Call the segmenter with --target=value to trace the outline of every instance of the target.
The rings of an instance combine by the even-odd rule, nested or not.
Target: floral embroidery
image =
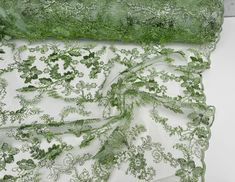
[[[12,163],[14,160],[14,156],[19,152],[17,148],[14,148],[10,146],[6,143],[4,143],[1,145],[0,154],[0,170],[5,170],[6,165]]]
[[[153,0],[144,1],[136,0],[88,0],[84,1],[28,0],[0,0],[0,182],[25,182],[58,181],[81,182],[107,182],[111,180],[116,170],[136,181],[162,181],[168,174],[174,181],[185,182],[204,182],[205,170],[204,156],[209,144],[210,128],[214,119],[215,108],[207,104],[202,82],[202,73],[210,67],[210,54],[216,44],[223,19],[223,5],[222,0],[177,1]],[[83,37],[98,40],[121,40],[127,42],[138,42],[142,45],[113,45],[113,43],[100,43],[68,41],[64,38],[75,39]],[[161,44],[174,41],[198,43],[199,47],[191,45],[189,49],[177,50]],[[61,42],[55,40],[34,42],[48,37],[65,40]],[[32,42],[12,40],[24,38]]]
[[[47,174],[48,179],[58,181],[64,176],[70,175],[69,181],[108,181],[114,169],[126,165],[126,174],[131,175],[141,181],[153,181],[161,169],[158,164],[174,172],[179,181],[198,181],[204,177],[205,167],[202,162],[205,151],[208,147],[208,140],[210,136],[210,129],[214,116],[214,107],[206,105],[200,75],[211,63],[195,49],[181,51],[159,46],[144,46],[137,48],[128,49],[106,45],[96,45],[81,43],[69,43],[65,46],[54,43],[53,44],[17,45],[12,51],[14,55],[13,60],[1,69],[1,129],[8,140],[20,142],[18,147],[14,148],[3,139],[1,167],[3,173],[2,180],[22,181],[32,179],[40,181],[40,176],[44,175],[40,170],[51,169]],[[6,99],[9,88],[15,91],[15,97],[10,101],[18,104],[16,109],[8,109]],[[60,102],[60,107],[47,108],[42,104],[50,99]],[[7,75],[15,75],[21,84],[12,87],[12,81],[7,79]],[[161,132],[167,138],[165,142],[152,136],[156,131]],[[180,91],[176,94],[172,92],[169,84],[176,84]],[[141,108],[146,111],[146,118],[138,117],[138,112]],[[186,119],[185,124],[176,118],[181,115]],[[15,168],[7,169],[6,165],[14,162]],[[99,145],[98,150],[91,150],[92,145]],[[177,115],[173,120],[167,117],[173,114]],[[25,154],[24,158],[18,159],[18,155]],[[110,57],[105,56],[109,51]],[[14,170],[14,175],[9,171]]]

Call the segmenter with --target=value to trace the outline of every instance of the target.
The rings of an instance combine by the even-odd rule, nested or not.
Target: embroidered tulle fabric
[[[210,67],[210,54],[218,41],[223,19],[223,4],[221,0],[128,0],[99,0],[71,0],[67,1],[57,0],[0,0],[0,165],[0,182],[42,182],[46,181],[77,182],[118,182],[122,181],[133,182],[205,182],[206,165],[204,161],[205,152],[209,147],[210,128],[214,120],[215,108],[207,104],[202,82],[202,73]],[[81,40],[77,38],[131,42],[137,44]],[[195,43],[177,46],[171,42]]]

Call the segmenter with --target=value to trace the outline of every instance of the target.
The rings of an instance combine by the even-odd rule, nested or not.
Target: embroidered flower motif
[[[16,148],[14,148],[10,146],[7,143],[3,143],[0,148],[0,171],[5,169],[6,165],[12,163],[14,160],[14,155],[15,155],[20,151]]]
[[[199,167],[196,167],[195,162],[191,160],[186,161],[186,160],[181,158],[177,160],[180,165],[181,169],[177,170],[176,172],[176,176],[177,176],[181,177],[182,182],[197,182],[199,177],[201,176],[203,172],[203,168]]]

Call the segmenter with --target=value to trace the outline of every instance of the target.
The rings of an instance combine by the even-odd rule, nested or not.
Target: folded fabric
[[[16,38],[36,39],[55,38],[67,38],[72,39],[83,38],[87,38],[99,40],[116,40],[130,42],[151,42],[155,43],[164,42],[179,42],[202,43],[215,40],[221,27],[223,14],[223,0],[129,0],[70,0],[66,1],[60,0],[28,0],[24,1],[20,0],[0,0],[0,36],[7,35]]]
[[[16,46],[14,54],[1,64],[0,75],[1,106],[0,129],[1,146],[0,148],[2,180],[10,179],[14,181],[26,181],[30,179],[37,181],[56,181],[93,182],[118,181],[122,177],[115,178],[115,171],[118,167],[125,181],[125,172],[130,182],[159,180],[174,175],[174,181],[191,182],[203,181],[205,171],[204,158],[204,153],[208,146],[208,141],[210,137],[210,129],[214,116],[214,107],[207,105],[201,82],[201,73],[209,67],[210,62],[194,49],[182,51],[156,46],[148,46],[132,48],[117,46],[102,45],[92,46],[86,43],[62,44],[50,42],[50,44],[38,44],[28,45],[24,43]],[[11,49],[6,49],[6,55],[11,55]],[[15,169],[13,174],[11,169]]]

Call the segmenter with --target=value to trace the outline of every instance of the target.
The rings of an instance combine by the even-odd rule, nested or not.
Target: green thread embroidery
[[[220,31],[223,17],[223,0],[170,0],[166,1],[162,0],[149,0],[145,1],[141,0],[87,0],[83,1],[71,0],[67,1],[51,0],[14,0],[8,1],[4,0],[0,0],[1,7],[0,12],[0,39],[6,35],[16,38],[24,38],[34,40],[49,38],[66,39],[88,38],[98,40],[109,40],[131,42],[159,43],[172,42],[206,43],[215,41],[218,31]]]
[[[207,105],[202,82],[202,73],[210,67],[210,54],[216,45],[223,20],[223,0],[157,0],[128,0],[88,0],[84,1],[32,0],[0,0],[0,164],[0,182],[59,181],[82,182],[106,182],[111,181],[117,170],[135,181],[164,181],[168,175],[172,177],[166,180],[185,182],[204,182],[205,170],[204,155],[209,146],[210,128],[214,119],[215,107]],[[140,45],[114,45],[107,43],[75,42],[79,38],[142,43]],[[177,50],[161,44],[170,42],[198,43],[189,49]],[[31,42],[12,40],[24,38],[31,41],[50,38],[75,40],[60,42],[52,41]]]
[[[30,179],[40,180],[41,169],[50,169],[48,176],[53,180],[59,180],[61,176],[71,174],[70,181],[107,181],[116,167],[126,164],[126,174],[130,174],[138,180],[151,181],[158,175],[158,163],[174,172],[181,181],[198,181],[203,178],[205,171],[203,160],[204,153],[208,146],[208,140],[210,136],[210,127],[212,123],[214,114],[214,108],[206,104],[201,81],[201,73],[209,67],[210,62],[195,49],[181,51],[157,46],[144,46],[140,48],[125,49],[112,46],[104,46],[86,45],[82,42],[61,47],[54,44],[28,45],[17,46],[14,50],[14,61],[1,69],[1,130],[9,139],[9,143],[3,143],[2,155],[6,157],[1,163],[3,173],[2,180],[10,180],[14,181]],[[11,74],[15,75],[21,84],[15,88],[16,98],[10,98],[19,104],[15,110],[8,110],[6,100],[8,86],[13,85],[6,77]],[[166,137],[173,141],[170,147],[146,134],[152,132],[147,123],[163,129]],[[61,103],[61,109],[56,109],[58,114],[54,115],[41,104],[50,98]],[[187,122],[170,120],[166,114],[171,115],[175,113],[176,117],[180,115],[186,116]],[[148,116],[146,120],[136,118],[138,111],[141,107],[146,111]],[[9,163],[14,163],[18,166],[13,176],[9,170],[4,170]],[[178,94],[172,94],[170,84],[175,84],[180,90]],[[28,157],[18,160],[14,160],[16,156],[24,154]],[[21,144],[16,147],[11,146],[13,139]],[[96,144],[100,145],[97,150],[88,149]],[[70,137],[74,143],[65,140],[64,136]],[[80,149],[81,153],[75,155],[74,151]],[[61,157],[64,158],[64,165],[60,163]],[[107,53],[111,54],[109,58],[104,57]],[[99,112],[95,114],[92,107]],[[88,160],[90,165],[87,169]],[[83,150],[89,152],[84,154]]]

